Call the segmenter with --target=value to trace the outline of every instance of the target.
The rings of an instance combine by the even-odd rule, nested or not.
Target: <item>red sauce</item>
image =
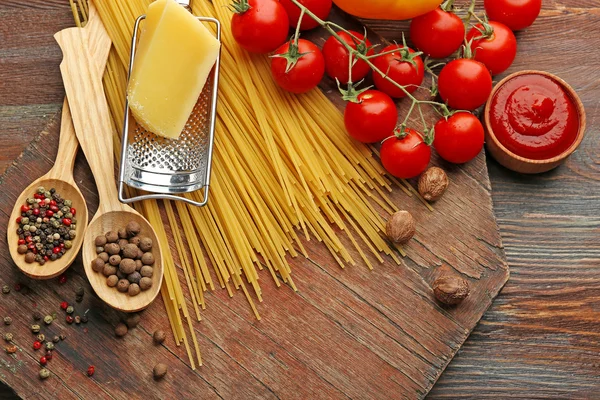
[[[579,115],[574,102],[561,84],[546,76],[534,74],[527,74],[518,76],[509,80],[502,85],[492,99],[490,119],[492,129],[499,142],[512,152],[521,157],[538,160],[545,160],[558,156],[564,152],[575,142],[579,129]]]

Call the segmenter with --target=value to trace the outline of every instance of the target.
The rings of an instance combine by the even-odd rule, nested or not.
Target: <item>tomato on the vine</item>
[[[485,0],[484,4],[487,15],[492,20],[500,22],[504,24],[514,31],[523,29],[532,25],[537,18],[541,10],[542,0]]]
[[[401,85],[410,93],[412,93],[417,90],[423,81],[424,77],[424,65],[420,56],[421,52],[416,52],[406,46],[402,46],[396,44],[385,47],[381,52],[382,55],[373,59],[373,65],[382,72],[373,74],[373,79],[376,87],[390,96],[394,98],[402,98],[407,96],[407,94],[387,79],[388,78]]]
[[[433,145],[437,152],[443,159],[452,163],[459,164],[465,163],[475,158],[482,150],[484,143],[484,129],[479,119],[472,114],[467,112],[458,112],[447,118],[443,118],[438,121],[435,126],[435,136]]]
[[[462,58],[450,62],[440,71],[438,82],[438,89],[441,97],[451,108],[462,110],[473,110],[484,104],[487,100],[492,90],[492,78],[489,71],[484,64],[475,60]]]
[[[277,50],[271,60],[271,70],[274,78],[278,85],[284,89],[293,93],[303,93],[312,89],[317,86],[323,77],[325,69],[324,58],[319,48],[313,43],[304,39],[298,39],[297,45],[291,41],[283,45]]]
[[[446,11],[439,7],[432,11],[413,19],[410,25],[410,37],[416,48],[432,58],[444,58],[448,57],[456,51],[462,44],[465,34],[465,28],[462,20],[454,13],[450,11]]]
[[[326,20],[332,7],[332,0],[298,0],[300,3],[322,20]],[[300,8],[290,0],[278,0],[285,9],[288,15],[290,24],[293,29],[297,26],[301,12]],[[317,27],[320,25],[316,21],[309,16],[304,15],[300,27],[301,30],[309,30]]]
[[[344,116],[346,129],[350,136],[359,141],[365,143],[377,143],[392,135],[396,126],[398,119],[398,115],[396,106],[393,100],[386,94],[380,91],[374,90],[368,90],[357,95],[356,102],[350,100],[346,106]]]
[[[512,65],[517,53],[517,41],[513,32],[505,25],[499,22],[491,21],[486,24],[478,24],[469,31],[466,38],[468,42],[472,40],[471,50],[474,55],[474,59],[483,63],[490,71],[493,75],[497,75],[505,71]]]
[[[331,36],[325,43],[322,49],[325,60],[325,66],[327,75],[333,79],[337,79],[340,83],[344,84],[349,82],[349,67],[350,61],[349,52],[335,36]],[[343,41],[361,54],[370,56],[375,54],[371,42],[360,33],[353,31],[344,32],[344,30],[337,33]],[[352,77],[352,82],[357,82],[363,79],[368,75],[370,68],[368,64],[363,60],[353,58]]]
[[[268,53],[274,51],[286,41],[290,27],[287,14],[283,6],[276,0],[235,0],[232,5],[235,12],[231,21],[233,37],[240,46],[249,52],[258,53]]]
[[[384,167],[389,173],[398,178],[407,179],[415,177],[424,172],[430,162],[431,154],[431,147],[425,143],[421,135],[416,131],[406,127],[403,132],[390,137],[383,142],[380,152],[381,160]]]

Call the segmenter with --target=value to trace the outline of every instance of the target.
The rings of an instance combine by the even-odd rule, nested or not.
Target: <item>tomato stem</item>
[[[247,12],[251,7],[248,2],[248,0],[234,0],[230,6],[230,7],[234,13],[241,14]]]

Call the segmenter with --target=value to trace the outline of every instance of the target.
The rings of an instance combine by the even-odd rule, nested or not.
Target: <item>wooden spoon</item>
[[[58,152],[55,163],[50,171],[30,184],[21,194],[17,200],[8,224],[7,234],[10,254],[17,267],[25,274],[34,279],[50,279],[61,274],[72,264],[82,245],[85,229],[88,223],[88,209],[84,198],[73,179],[73,167],[78,148],[78,143],[72,121],[67,99],[65,98],[62,110],[61,127]],[[18,225],[15,220],[21,215],[20,206],[26,203],[27,198],[32,197],[39,186],[44,186],[47,190],[54,188],[61,194],[64,199],[69,199],[73,202],[73,206],[77,211],[77,233],[72,248],[68,250],[62,258],[48,263],[42,266],[36,262],[29,264],[25,262],[24,255],[18,254],[17,249],[18,236],[16,232]],[[91,4],[90,11],[91,23],[87,24],[85,29],[89,32],[90,45],[94,59],[101,71],[105,68],[108,53],[105,49],[105,45],[101,45],[104,27],[95,16],[95,8]]]
[[[100,199],[100,205],[85,234],[83,246],[83,260],[86,273],[91,284],[99,297],[112,307],[125,312],[134,312],[145,308],[156,298],[161,286],[163,274],[162,253],[159,241],[152,227],[144,217],[130,207],[119,202],[114,175],[113,140],[114,130],[102,84],[102,74],[94,64],[90,51],[87,31],[80,28],[70,28],[56,33],[55,38],[63,52],[63,60],[60,66],[77,137],[85,154],[95,179]],[[152,253],[155,259],[152,287],[136,296],[130,296],[106,285],[106,276],[92,270],[91,263],[97,257],[93,240],[109,231],[117,231],[131,221],[139,222],[141,229],[140,235],[151,238],[153,243]]]

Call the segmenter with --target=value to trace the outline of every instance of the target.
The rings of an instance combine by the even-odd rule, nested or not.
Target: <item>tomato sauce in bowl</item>
[[[498,89],[491,99],[489,121],[497,140],[509,151],[524,158],[535,160],[546,160],[559,156],[565,152],[576,142],[580,127],[580,117],[576,104],[562,84],[549,76],[532,73],[516,76],[504,82]]]

